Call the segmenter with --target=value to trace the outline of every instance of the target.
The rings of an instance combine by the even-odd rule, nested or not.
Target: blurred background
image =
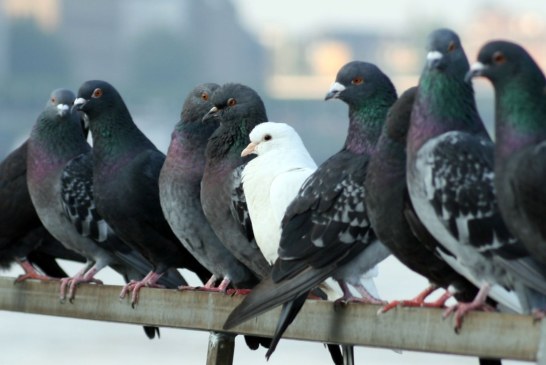
[[[427,34],[439,27],[450,27],[459,33],[470,62],[474,62],[478,50],[488,39],[503,38],[518,42],[546,69],[546,2],[537,0],[460,0],[456,2],[385,0],[378,2],[355,0],[320,2],[309,0],[252,1],[182,0],[0,0],[0,156],[4,156],[24,141],[53,88],[66,87],[75,91],[87,79],[103,79],[113,84],[124,98],[137,123],[162,151],[166,151],[173,126],[178,121],[183,99],[196,84],[204,82],[240,82],[255,88],[264,99],[270,120],[287,122],[297,129],[314,158],[320,163],[340,148],[346,133],[347,107],[339,101],[324,102],[323,98],[340,67],[347,62],[356,59],[375,63],[391,77],[399,93],[416,83],[425,58],[424,45]],[[0,316],[1,365],[37,363],[116,364],[124,360],[136,364],[147,364],[160,358],[163,363],[205,363],[208,333],[165,329],[160,341],[148,341],[137,327],[2,312]],[[377,285],[383,299],[411,298],[426,285],[425,281],[405,269],[393,258],[381,264]],[[407,352],[399,354],[389,350],[358,348],[356,354],[357,363],[376,364],[406,363],[411,364],[477,364],[477,359]],[[329,356],[320,344],[283,341],[269,364],[299,364],[304,358],[317,364],[330,364]],[[478,80],[474,83],[481,114],[490,128],[493,120],[492,88],[486,81]],[[236,364],[265,363],[263,351],[251,352],[239,341],[235,356]],[[110,271],[98,276],[108,283],[121,284],[121,280]],[[1,274],[14,276],[20,273],[15,269]],[[66,264],[67,270],[73,273],[79,268]]]

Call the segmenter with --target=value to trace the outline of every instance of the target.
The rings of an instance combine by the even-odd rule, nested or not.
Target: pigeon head
[[[218,119],[222,124],[237,123],[243,120],[251,120],[255,123],[266,122],[267,118],[265,107],[262,100],[256,91],[249,87],[241,84],[232,83],[228,83],[219,88],[213,93],[211,101],[213,106],[203,118],[204,122],[211,119]]]
[[[427,45],[427,60],[425,68],[430,71],[436,71],[449,73],[460,79],[464,78],[465,75],[469,68],[469,64],[459,38],[457,34],[451,30],[443,28],[434,31],[428,36]]]
[[[243,157],[251,154],[262,155],[266,153],[284,148],[290,148],[294,146],[304,145],[299,136],[293,128],[287,124],[283,123],[270,122],[266,122],[258,125],[252,130],[249,136],[250,138],[250,144],[241,152],[241,156]]]
[[[185,123],[201,122],[203,117],[213,106],[211,99],[213,94],[220,86],[214,83],[205,83],[196,86],[188,95],[185,100],[181,114],[181,121]]]
[[[62,116],[66,115],[69,111],[75,99],[75,94],[71,90],[65,89],[60,88],[53,91],[52,92],[49,99],[46,104],[46,108],[52,107],[56,108],[58,115]]]
[[[339,99],[345,102],[349,105],[357,108],[366,104],[375,97],[384,98],[385,93],[392,96],[396,100],[396,92],[389,78],[376,66],[370,63],[358,61],[353,61],[343,66],[339,71],[334,82],[326,95],[325,100],[334,99]]]
[[[523,47],[511,42],[505,41],[492,41],[483,46],[480,50],[478,56],[478,61],[472,65],[471,69],[467,74],[467,79],[478,76],[482,76],[487,78],[492,82],[495,87],[509,83],[514,82],[522,84],[533,84],[538,81],[544,83],[544,76],[536,63]]]
[[[47,141],[46,144],[61,150],[67,145],[71,147],[78,144],[85,139],[81,126],[79,113],[71,107],[75,99],[75,95],[72,91],[65,89],[56,89],[51,93],[44,109],[38,117],[32,131],[31,136],[34,140]],[[60,135],[67,140],[60,144],[52,142],[58,139]]]
[[[110,113],[115,105],[125,105],[121,97],[115,88],[107,82],[98,80],[91,80],[83,83],[78,92],[77,98],[74,103],[76,109],[83,112],[88,118],[94,118],[102,115],[102,113]]]

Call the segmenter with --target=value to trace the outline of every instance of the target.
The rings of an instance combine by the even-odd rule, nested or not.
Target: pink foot
[[[376,304],[374,305],[384,305],[387,303],[386,302],[372,297],[368,298],[362,298],[356,297],[352,295],[346,296],[345,295],[340,298],[334,301],[334,306],[341,306],[345,305],[349,303]]]
[[[383,305],[387,304],[386,302],[381,300],[374,297],[362,286],[355,286],[361,296],[360,298],[353,295],[350,290],[346,282],[339,280],[338,283],[343,293],[342,297],[334,301],[334,307],[344,306],[348,303],[357,303],[370,304]]]
[[[251,293],[252,291],[252,289],[230,289],[226,291],[226,294],[229,295],[233,296],[236,295],[247,295]]]
[[[495,311],[494,308],[485,303],[478,303],[474,301],[469,303],[458,303],[448,308],[443,314],[444,319],[448,317],[454,313],[455,323],[454,329],[456,333],[459,333],[462,326],[463,320],[465,315],[471,311],[478,310],[490,312]]]
[[[122,290],[120,294],[120,299],[124,299],[127,294],[131,291],[131,306],[134,308],[138,302],[140,289],[144,287],[153,288],[164,288],[164,286],[157,284],[157,282],[163,274],[159,274],[154,272],[150,272],[147,276],[140,281],[132,281],[125,285]]]
[[[220,284],[216,288],[214,285],[216,281],[216,277],[212,276],[207,282],[204,286],[200,287],[186,286],[182,286],[177,289],[182,290],[190,290],[210,292],[220,292],[225,293],[231,281],[229,279],[225,278],[224,278]]]
[[[44,281],[59,280],[59,279],[38,273],[31,263],[27,260],[18,261],[19,264],[25,272],[25,274],[20,275],[16,278],[14,283],[18,283],[30,279],[34,279]]]
[[[410,300],[395,300],[384,306],[378,311],[378,315],[379,314],[385,313],[396,307],[419,307],[440,308],[444,308],[446,301],[453,295],[447,291],[439,298],[435,301],[429,303],[425,302],[426,298],[433,292],[436,290],[436,287],[431,285],[426,289],[420,293],[414,298]]]
[[[63,278],[60,280],[61,284],[60,291],[60,297],[61,303],[65,301],[68,296],[69,303],[72,303],[75,297],[75,294],[78,284],[83,283],[93,283],[101,285],[104,283],[100,280],[93,277],[99,271],[93,267],[84,274],[80,273],[75,276],[71,278]],[[68,287],[68,293],[66,292]]]

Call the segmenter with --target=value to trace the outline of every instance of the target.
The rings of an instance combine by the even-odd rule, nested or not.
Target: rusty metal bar
[[[539,347],[542,334],[546,332],[545,322],[535,323],[530,316],[494,313],[472,313],[466,317],[461,334],[454,334],[452,320],[441,320],[441,310],[426,308],[399,308],[382,315],[376,315],[378,307],[374,305],[350,304],[339,310],[335,310],[331,302],[308,300],[298,317],[287,331],[285,337],[291,339],[429,352],[532,361],[537,361],[537,353],[545,365],[544,346]],[[53,282],[29,282],[13,285],[13,278],[2,277],[0,281],[0,310],[12,311],[116,322],[210,331],[238,333],[265,336],[272,335],[280,309],[273,310],[230,331],[223,331],[222,326],[228,314],[243,299],[237,296],[233,297],[224,294],[154,289],[142,289],[139,305],[133,310],[128,301],[118,299],[120,287],[114,286],[81,285],[74,303],[60,303],[58,299],[58,284]],[[232,351],[228,347],[214,351]]]

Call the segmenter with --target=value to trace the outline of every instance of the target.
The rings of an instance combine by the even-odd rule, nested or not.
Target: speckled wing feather
[[[496,205],[495,190],[493,184],[494,175],[493,170],[493,155],[492,142],[482,137],[474,136],[466,133],[450,132],[437,139],[434,143],[423,147],[423,158],[417,164],[417,168],[422,170],[420,174],[424,179],[424,186],[426,190],[426,195],[438,218],[456,240],[466,241],[481,253],[487,255],[495,253],[510,258],[520,257],[523,252],[519,252],[514,244],[516,240],[511,236],[503,222]]]
[[[93,196],[92,169],[92,158],[90,153],[79,155],[70,162],[69,162],[63,171],[61,178],[61,192],[63,207],[70,220],[82,236],[89,237],[99,243],[106,241],[111,231],[106,222],[97,212]]]
[[[317,268],[327,266],[342,258],[352,244],[362,243],[362,251],[366,247],[363,242],[368,242],[371,234],[370,226],[364,203],[364,192],[363,182],[368,158],[356,155],[344,150],[331,158],[317,169],[309,178],[303,186],[297,196],[287,209],[283,222],[283,228],[278,261],[274,267],[273,278],[276,282],[292,276],[308,265]]]

